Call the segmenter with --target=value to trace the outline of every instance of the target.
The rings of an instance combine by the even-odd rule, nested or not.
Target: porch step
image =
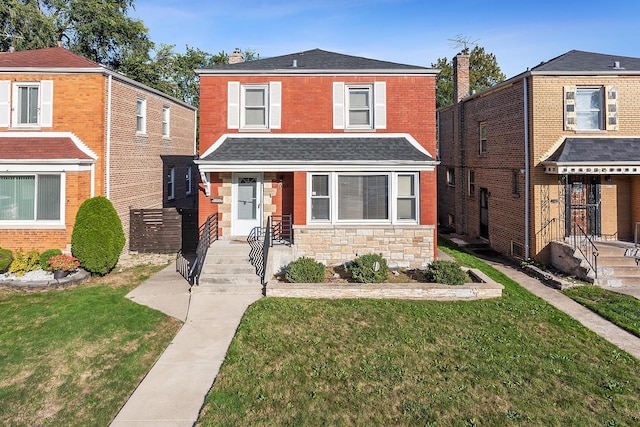
[[[601,253],[598,257],[598,267],[633,267],[637,266],[636,262],[635,262],[634,258],[617,255],[619,256],[605,255],[604,257]]]
[[[213,243],[208,251],[199,280],[199,285],[195,291],[201,293],[238,295],[261,294],[262,290],[260,279],[255,272],[255,268],[249,263],[249,254],[250,248],[247,242],[221,240]]]
[[[636,276],[637,277],[601,277],[599,276],[596,282],[598,286],[607,287],[612,287],[635,286],[640,286],[640,277]]]

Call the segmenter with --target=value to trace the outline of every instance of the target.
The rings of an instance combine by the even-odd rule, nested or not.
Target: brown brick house
[[[296,257],[308,256],[329,264],[339,264],[364,253],[381,253],[394,266],[424,266],[434,259],[436,245],[435,112],[435,77],[437,70],[346,55],[315,49],[256,61],[241,62],[198,71],[201,87],[200,156],[197,161],[203,185],[199,206],[201,223],[210,214],[218,212],[222,239],[245,237],[256,227],[264,227],[271,215],[291,215],[293,220],[293,240]]]
[[[454,62],[454,78],[457,89],[453,105],[439,110],[439,154],[441,162],[438,175],[439,223],[465,235],[484,238],[495,249],[504,254],[549,261],[549,243],[581,232],[598,240],[631,240],[634,234],[634,225],[640,221],[640,106],[636,100],[640,84],[640,59],[572,50],[480,93],[468,94],[468,56],[458,55]]]
[[[68,249],[77,208],[86,198],[102,195],[111,200],[123,223],[127,238],[129,230],[129,212],[131,208],[196,207],[195,168],[192,163],[195,152],[195,109],[158,91],[145,86],[60,47],[29,51],[0,53],[0,246],[9,249]]]

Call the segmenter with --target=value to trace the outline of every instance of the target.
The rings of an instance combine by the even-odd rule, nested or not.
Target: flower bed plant
[[[55,271],[58,270],[69,272],[75,271],[80,265],[79,261],[73,256],[64,254],[51,256],[48,261],[49,266],[49,270]]]

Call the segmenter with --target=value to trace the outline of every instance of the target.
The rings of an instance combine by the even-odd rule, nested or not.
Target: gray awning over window
[[[640,174],[640,138],[566,138],[554,153],[541,163],[545,166],[545,172],[550,174]]]

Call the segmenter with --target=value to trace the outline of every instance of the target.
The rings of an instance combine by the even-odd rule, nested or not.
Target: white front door
[[[262,173],[235,173],[233,176],[232,200],[233,198],[232,211],[232,236],[248,236],[254,227],[261,227],[262,223]]]

